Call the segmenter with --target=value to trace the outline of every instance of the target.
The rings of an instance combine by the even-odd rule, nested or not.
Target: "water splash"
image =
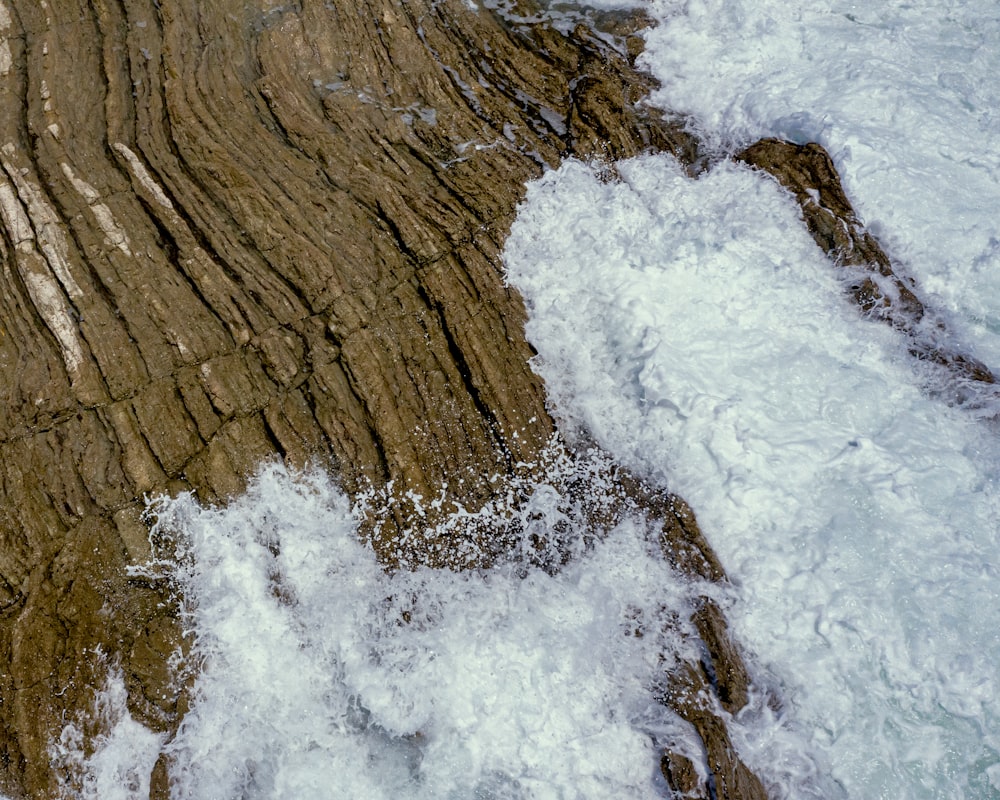
[[[325,473],[291,474],[281,466],[269,466],[225,509],[201,507],[190,495],[155,501],[153,539],[162,555],[146,571],[174,585],[191,639],[187,667],[196,671],[190,711],[171,741],[156,740],[153,753],[167,758],[172,798],[435,798],[662,797],[667,790],[657,765],[664,745],[697,757],[701,747],[691,728],[654,698],[675,659],[697,660],[699,654],[683,624],[702,588],[675,574],[660,552],[657,528],[639,515],[627,515],[597,532],[577,491],[567,496],[559,487],[587,484],[594,496],[601,492],[596,466],[553,457],[546,480],[536,481],[524,504],[503,500],[474,516],[459,508],[443,532],[451,536],[471,517],[478,541],[485,523],[522,537],[523,545],[485,568],[460,571],[422,567],[387,573],[359,536],[359,522],[370,506],[353,506]],[[89,744],[70,726],[60,742],[63,752],[94,751],[77,762],[87,782],[100,764],[118,759],[116,733]],[[538,536],[559,540],[559,563],[538,556]],[[527,486],[517,485],[509,497],[526,494]]]

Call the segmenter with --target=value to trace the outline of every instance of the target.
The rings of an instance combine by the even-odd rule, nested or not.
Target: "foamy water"
[[[646,156],[618,165],[622,181],[605,182],[593,168],[573,161],[531,185],[505,252],[509,277],[528,300],[537,363],[568,436],[582,428],[622,462],[688,498],[737,587],[722,601],[760,684],[776,688],[784,703],[777,713],[758,703],[731,726],[743,757],[763,777],[773,797],[1000,798],[1000,449],[987,395],[978,411],[949,408],[927,392],[928,380],[893,330],[861,319],[790,201],[770,180],[727,162],[693,182],[666,156]],[[577,557],[559,574],[512,564],[468,574],[426,570],[387,576],[358,539],[355,511],[327,477],[269,469],[226,511],[200,509],[187,497],[158,506],[161,524],[182,547],[180,565],[168,567],[187,604],[199,673],[195,702],[177,738],[167,743],[130,719],[113,669],[99,709],[108,733],[91,743],[71,724],[53,748],[89,797],[141,797],[160,750],[170,755],[174,797],[596,798],[664,796],[655,749],[666,742],[692,747],[685,726],[651,699],[662,656],[683,647],[669,635],[628,636],[637,620],[654,633],[691,595],[654,550],[643,520],[626,520],[599,542],[577,529]],[[699,133],[722,153],[767,134],[821,142],[832,153],[854,205],[970,352],[1000,369],[1000,15],[993,0],[870,3],[713,0],[657,0],[646,7],[659,19],[644,60],[664,83],[654,101],[689,114]],[[534,519],[558,521],[563,511],[554,488],[536,491]]]
[[[147,732],[140,737],[122,702],[121,680],[112,675],[102,701],[110,730],[89,759],[78,756],[82,746],[74,726],[68,727],[57,749],[86,778],[83,797],[141,797],[159,751],[169,756],[172,796],[180,798],[474,798],[661,797],[665,788],[657,773],[659,745],[698,753],[687,726],[653,698],[674,655],[697,658],[673,632],[672,615],[689,616],[693,587],[673,574],[660,553],[655,534],[641,519],[625,519],[555,574],[514,561],[483,571],[418,570],[387,575],[359,538],[356,515],[344,495],[322,474],[293,475],[273,466],[259,474],[247,494],[225,510],[202,509],[189,497],[156,503],[157,533],[179,556],[156,566],[180,591],[194,639],[190,660],[198,669],[193,705],[176,737],[167,743]],[[540,483],[526,516],[566,517],[553,487]],[[124,763],[140,774],[128,786],[120,780]]]
[[[794,206],[765,178],[729,164],[692,183],[668,158],[646,157],[620,166],[623,182],[605,185],[584,165],[570,164],[534,185],[506,250],[511,279],[529,299],[538,364],[564,420],[588,429],[619,458],[670,483],[692,501],[711,540],[740,585],[741,600],[729,615],[743,641],[782,682],[791,725],[802,724],[804,750],[830,758],[830,773],[850,797],[1000,797],[1000,757],[998,540],[1000,513],[996,424],[971,412],[946,408],[923,391],[932,378],[918,369],[893,331],[859,319],[829,266],[806,235]],[[995,104],[1000,53],[997,9],[994,3],[752,3],[711,1],[652,5],[661,25],[649,34],[645,63],[665,82],[654,101],[691,115],[693,127],[723,154],[769,134],[828,147],[862,216],[948,321],[965,350],[998,363],[1000,151]],[[997,409],[991,392],[982,393],[986,416]]]
[[[533,185],[506,249],[511,279],[526,295],[533,315],[528,329],[558,414],[568,425],[584,428],[624,462],[671,485],[691,501],[708,536],[741,589],[730,619],[743,642],[781,682],[791,725],[801,726],[803,751],[830,762],[830,773],[850,797],[987,797],[999,747],[996,666],[1000,655],[996,554],[1000,500],[996,479],[1000,456],[992,427],[969,413],[947,408],[927,395],[902,342],[888,327],[859,319],[831,268],[803,229],[793,203],[773,183],[746,169],[726,164],[693,183],[671,159],[658,155],[620,164],[622,183],[603,183],[592,168],[572,162]],[[789,797],[800,792],[794,783],[782,786]]]
[[[954,311],[979,355],[994,365],[1000,361],[1000,189],[1000,16],[995,0],[878,0],[866,3],[834,0],[655,0],[648,7],[660,23],[649,35],[644,64],[663,82],[653,101],[691,116],[700,135],[724,148],[735,148],[765,136],[778,136],[798,142],[818,141],[830,151],[855,207],[888,248],[938,301],[938,308]]]

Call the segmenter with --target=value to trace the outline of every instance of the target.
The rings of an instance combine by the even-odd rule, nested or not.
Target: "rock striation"
[[[656,148],[693,162],[697,144],[679,125],[638,104],[651,85],[629,63],[640,48],[636,19],[608,14],[560,31],[523,11],[477,12],[459,0],[360,0],[354,3],[197,0],[0,0],[0,556],[0,790],[16,797],[56,797],[62,777],[47,754],[64,720],[87,712],[110,664],[122,668],[133,715],[158,731],[176,727],[187,700],[166,662],[182,639],[173,606],[161,586],[127,572],[150,556],[142,499],[155,493],[191,490],[206,502],[223,502],[267,458],[327,465],[350,493],[392,485],[401,499],[370,533],[388,568],[399,566],[392,532],[407,524],[406,493],[430,494],[447,482],[461,503],[475,509],[496,491],[495,480],[537,460],[555,431],[540,380],[530,371],[521,300],[504,284],[498,256],[525,182],[567,155],[612,160]],[[705,738],[714,768],[749,775],[734,753],[710,740],[725,733],[719,709],[736,710],[739,700],[703,677],[716,647],[732,665],[714,675],[745,674],[719,614],[711,610],[699,625],[709,656],[676,704]],[[679,563],[715,563],[689,511],[678,498],[665,507],[665,543]],[[719,779],[717,797],[763,796],[748,777],[738,786]],[[448,542],[405,558],[448,564]],[[153,795],[166,796],[163,764],[155,772]]]

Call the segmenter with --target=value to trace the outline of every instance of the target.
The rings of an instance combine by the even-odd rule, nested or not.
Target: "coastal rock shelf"
[[[278,456],[295,465],[324,463],[350,492],[391,484],[403,498],[449,483],[455,499],[474,509],[494,492],[493,479],[534,461],[555,432],[540,381],[529,368],[522,302],[504,283],[498,256],[526,182],[566,155],[616,160],[653,147],[692,160],[694,144],[676,125],[637,105],[650,86],[628,61],[640,48],[630,34],[643,21],[608,15],[565,33],[450,2],[287,3],[0,2],[0,262],[0,482],[0,692],[0,790],[14,796],[54,796],[61,778],[47,754],[65,719],[84,719],[111,664],[122,668],[133,716],[157,730],[173,730],[188,702],[166,663],[181,639],[173,605],[162,587],[126,572],[149,557],[144,497],[193,489],[203,501],[220,502],[238,492],[259,463]],[[373,545],[393,567],[399,554],[386,545],[406,517],[402,502],[396,519],[383,520]],[[684,695],[695,726],[718,704],[704,680],[698,697]],[[693,517],[686,511],[672,525],[694,537]],[[166,792],[165,765],[154,772],[153,794]],[[448,563],[446,547],[426,552],[426,563]],[[726,770],[747,771],[728,749]]]
[[[533,8],[475,9],[462,0],[360,0],[356,2],[0,0],[0,589],[0,791],[14,797],[51,797],[73,790],[48,754],[66,719],[85,720],[110,668],[122,670],[133,717],[170,736],[190,701],[167,662],[183,641],[175,600],[159,581],[128,571],[151,557],[145,501],[156,494],[193,491],[203,503],[224,503],[268,459],[327,468],[353,498],[373,490],[392,495],[389,511],[362,528],[386,567],[461,566],[448,538],[401,547],[397,535],[412,525],[415,497],[435,497],[447,485],[449,500],[476,510],[542,463],[558,435],[525,336],[522,299],[504,281],[500,255],[526,183],[568,156],[601,161],[614,181],[613,161],[649,151],[669,151],[696,175],[711,161],[682,123],[644,104],[653,80],[633,68],[647,20],[633,13],[588,13],[550,25]],[[816,242],[843,266],[866,271],[851,290],[863,308],[910,334],[915,355],[951,370],[962,380],[993,383],[993,374],[974,360],[924,344],[925,308],[854,214],[822,149],[766,140],[736,157],[773,174],[799,201]],[[706,596],[687,626],[704,656],[664,680],[660,698],[692,726],[704,744],[704,764],[664,751],[660,767],[670,786],[683,797],[762,799],[765,788],[736,754],[724,721],[746,704],[749,676],[718,605]],[[727,578],[683,500],[613,467],[620,508],[594,508],[600,522],[637,509],[662,522],[664,553],[682,579],[719,583]],[[167,766],[162,758],[153,774],[152,796],[168,796]]]

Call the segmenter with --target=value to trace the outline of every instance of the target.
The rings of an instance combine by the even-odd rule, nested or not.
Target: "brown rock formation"
[[[815,241],[838,266],[850,270],[850,293],[863,311],[892,325],[906,334],[910,341],[910,351],[917,358],[943,366],[959,380],[996,384],[996,378],[986,366],[973,358],[943,345],[945,329],[942,322],[931,317],[925,304],[918,298],[915,282],[901,273],[876,240],[861,224],[843,190],[839,176],[828,154],[819,144],[798,145],[774,139],[764,139],[736,155],[737,159],[769,173],[796,198],[802,209],[804,220]],[[953,386],[956,400],[963,400],[960,386]]]
[[[694,728],[706,749],[701,771],[710,777],[703,782],[689,758],[667,749],[661,759],[661,771],[668,782],[682,797],[703,800],[733,800],[749,798],[766,798],[766,791],[757,776],[741,761],[732,743],[721,711],[734,715],[747,705],[750,680],[741,655],[730,639],[722,611],[714,601],[705,597],[691,619],[704,649],[700,663],[689,664],[667,677],[667,689],[662,700]],[[701,568],[694,572],[709,581],[725,581],[725,575],[697,527],[692,511],[679,497],[669,497],[667,523],[664,527],[663,546],[668,558],[680,551],[679,541],[687,545],[688,565],[693,566],[691,556],[703,554]]]
[[[133,715],[162,730],[176,724],[184,700],[163,664],[178,640],[177,623],[158,588],[125,575],[150,552],[140,514],[146,494],[192,489],[209,502],[232,495],[261,460],[322,461],[337,473],[347,491],[387,483],[426,494],[448,480],[462,503],[474,508],[494,491],[489,478],[536,458],[553,431],[541,384],[528,367],[521,300],[503,284],[498,255],[525,182],[567,154],[618,158],[656,147],[691,161],[695,144],[675,126],[636,106],[649,84],[627,62],[636,40],[625,40],[619,52],[582,25],[567,36],[544,25],[508,24],[459,0],[361,0],[355,3],[169,0],[0,0],[0,664],[0,789],[15,796],[52,797],[57,779],[45,750],[66,716],[87,708],[111,661],[124,669]],[[715,685],[688,692],[678,706],[704,734],[711,759],[727,759],[721,797],[760,797],[735,755],[706,740],[725,731],[713,704],[739,705],[726,676],[743,674],[716,610],[697,629],[730,666],[714,665]],[[714,562],[687,509],[665,513],[667,547],[680,564]],[[379,531],[387,539],[406,518],[404,504]],[[608,17],[608,29],[628,34],[628,20]]]

